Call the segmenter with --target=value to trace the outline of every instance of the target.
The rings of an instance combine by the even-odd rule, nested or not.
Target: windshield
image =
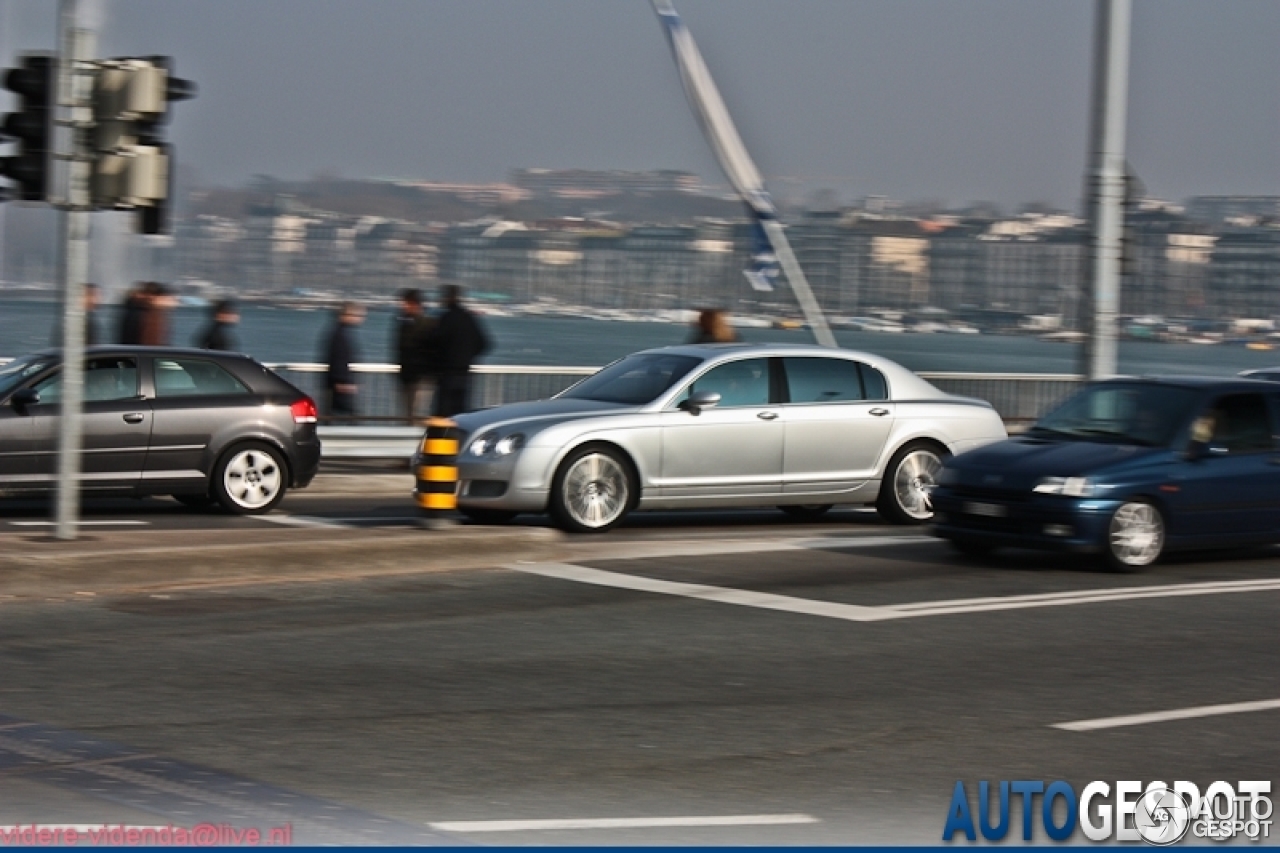
[[[40,372],[55,362],[54,358],[47,356],[27,356],[0,366],[0,398],[5,397],[18,388],[30,377]]]
[[[1193,389],[1146,383],[1105,383],[1086,388],[1041,419],[1031,430],[1032,434],[1065,436],[1071,439],[1150,446],[1167,446],[1187,419],[1200,394]]]
[[[653,353],[629,356],[608,366],[558,396],[563,398],[591,400],[629,405],[641,405],[651,402],[671,387],[703,360],[693,356]]]

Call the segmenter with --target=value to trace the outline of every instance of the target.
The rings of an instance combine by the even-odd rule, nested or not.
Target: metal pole
[[[1120,305],[1121,259],[1126,164],[1125,157],[1131,0],[1097,0],[1095,14],[1094,75],[1088,183],[1088,216],[1090,223],[1089,265],[1091,289],[1091,309],[1084,318],[1087,336],[1083,353],[1083,372],[1092,380],[1116,375],[1118,369],[1117,320]]]
[[[85,330],[84,293],[89,270],[90,199],[92,102],[92,73],[86,64],[93,59],[94,31],[85,24],[83,0],[61,0],[59,11],[59,55],[55,120],[55,163],[61,166],[54,174],[61,184],[56,203],[62,208],[60,275],[62,294],[63,355],[57,499],[56,504],[56,538],[64,540],[77,538],[81,465]]]
[[[12,31],[13,21],[11,0],[0,0],[0,58],[8,58],[8,45],[7,34]],[[7,285],[6,270],[10,267],[6,253],[6,205],[0,204],[0,285]]]

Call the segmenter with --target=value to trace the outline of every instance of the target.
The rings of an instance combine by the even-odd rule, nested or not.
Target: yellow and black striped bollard
[[[457,457],[460,450],[456,425],[451,419],[433,417],[428,419],[426,433],[421,446],[421,463],[415,473],[416,481],[416,502],[424,512],[424,519],[428,527],[442,524],[446,515],[456,509],[458,480]]]

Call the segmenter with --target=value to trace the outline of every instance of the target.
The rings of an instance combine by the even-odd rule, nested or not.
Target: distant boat
[[[1274,349],[1274,345],[1263,341],[1251,341],[1246,344],[1246,348],[1250,350],[1261,351],[1270,351]]]
[[[1050,342],[1077,343],[1082,342],[1086,337],[1086,333],[1079,331],[1058,331],[1045,334],[1039,336],[1039,340]]]

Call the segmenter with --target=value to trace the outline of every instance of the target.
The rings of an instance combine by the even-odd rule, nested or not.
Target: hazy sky
[[[101,0],[100,55],[170,54],[201,90],[198,99],[178,104],[171,134],[181,159],[204,182],[239,184],[258,173],[293,178],[327,172],[350,176],[462,181],[503,181],[513,167],[688,169],[719,185],[725,183],[694,124],[659,25],[647,0]],[[865,194],[960,203],[988,198],[1009,205],[1035,200],[1076,207],[1085,159],[1093,3],[1086,0],[676,0],[774,194],[793,197],[830,185],[846,200]],[[1280,0],[1135,0],[1129,158],[1153,195],[1177,199],[1207,193],[1280,194]],[[51,47],[56,27],[55,0],[0,0],[6,66],[18,50]]]

